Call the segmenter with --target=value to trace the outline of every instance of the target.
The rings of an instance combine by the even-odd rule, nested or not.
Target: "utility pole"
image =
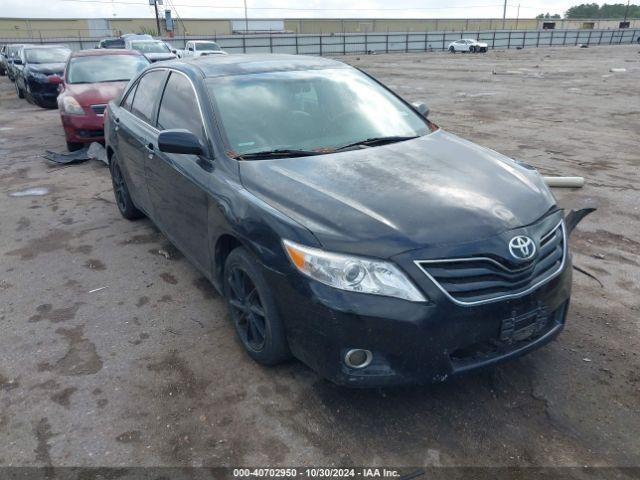
[[[630,4],[630,0],[628,0],[627,5],[625,10],[624,21],[625,22],[627,21],[628,13]]]
[[[247,0],[244,0],[244,7],[245,25],[245,33],[246,35],[249,31],[248,24],[248,17]]]
[[[151,0],[149,1],[153,1],[154,9],[155,9],[155,13],[157,28],[157,33],[158,37],[161,37],[161,32],[159,16],[158,7],[158,0]]]
[[[505,27],[506,12],[507,4],[507,0],[504,1],[503,11],[502,28],[504,31]]]

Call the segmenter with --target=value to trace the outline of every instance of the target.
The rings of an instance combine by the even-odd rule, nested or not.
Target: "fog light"
[[[372,359],[372,354],[369,350],[359,349],[350,349],[345,355],[344,360],[346,365],[351,368],[358,369],[365,368],[371,363]]]

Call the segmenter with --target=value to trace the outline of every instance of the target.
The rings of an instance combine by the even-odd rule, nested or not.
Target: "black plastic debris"
[[[107,164],[106,152],[103,146],[99,143],[93,141],[89,146],[77,151],[68,153],[57,153],[47,149],[43,155],[45,159],[54,163],[68,165],[82,163],[91,159],[95,159]]]

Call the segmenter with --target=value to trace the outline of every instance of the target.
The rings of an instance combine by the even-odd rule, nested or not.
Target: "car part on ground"
[[[290,353],[336,384],[375,386],[432,382],[515,358],[548,343],[563,330],[570,297],[572,272],[567,223],[573,228],[579,217],[565,217],[538,171],[439,129],[417,110],[367,74],[330,59],[287,55],[206,57],[196,62],[170,62],[146,70],[131,83],[120,102],[110,104],[104,129],[117,202],[123,216],[144,212],[226,297],[237,332],[249,355],[268,364],[281,355],[258,357],[267,344],[279,345],[275,332],[281,323]],[[246,261],[229,263],[237,254]]]
[[[49,150],[46,150],[42,157],[49,161],[58,164],[64,164],[68,165],[73,164],[83,163],[89,160],[94,159],[108,165],[108,161],[105,148],[99,143],[95,142],[88,145],[83,145],[81,149],[78,149],[69,153],[60,153]]]

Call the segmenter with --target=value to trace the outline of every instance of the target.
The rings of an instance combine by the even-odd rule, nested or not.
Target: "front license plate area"
[[[519,315],[514,311],[510,317],[505,319],[501,323],[500,336],[500,340],[508,344],[518,342],[529,339],[542,331],[548,323],[549,315],[545,308],[540,307],[532,311]]]

